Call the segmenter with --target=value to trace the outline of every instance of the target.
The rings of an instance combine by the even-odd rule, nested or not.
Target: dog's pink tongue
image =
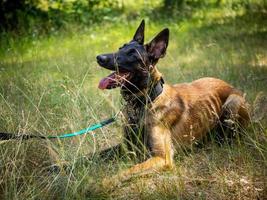
[[[99,83],[98,88],[103,90],[106,89],[110,82],[109,78],[105,77],[107,78],[103,78]]]
[[[112,85],[112,83],[114,80],[115,72],[106,77],[102,79],[99,83],[98,88],[103,90],[106,89],[107,89],[107,88],[111,83]]]

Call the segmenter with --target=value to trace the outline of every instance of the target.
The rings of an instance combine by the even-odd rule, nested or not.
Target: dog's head
[[[150,42],[144,45],[144,37],[145,23],[143,19],[134,35],[133,39],[129,42],[120,47],[117,52],[113,53],[105,54],[98,55],[96,58],[99,65],[114,72],[100,81],[99,86],[100,89],[112,89],[118,87],[133,92],[138,90],[142,90],[148,86],[150,79],[150,74],[153,69],[160,58],[164,57],[168,45],[169,35],[169,29],[164,29]]]

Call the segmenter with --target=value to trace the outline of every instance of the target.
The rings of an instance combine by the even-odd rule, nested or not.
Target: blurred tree
[[[10,26],[14,26],[17,22],[18,17],[17,16],[17,11],[21,10],[21,11],[25,10],[25,0],[0,0],[0,25],[3,27],[7,28],[7,27],[10,23]]]
[[[119,0],[53,0],[0,0],[0,30],[20,29],[21,28],[25,30],[32,28],[32,26],[38,27],[43,26],[47,30],[53,26],[53,29],[61,26],[69,22],[76,22],[88,24],[100,21],[107,16],[112,16],[116,11],[119,7]]]
[[[17,27],[20,22],[21,21],[25,19],[30,15],[41,15],[41,10],[38,9],[34,3],[28,0],[0,0],[0,28],[3,29],[12,29]]]
[[[170,9],[180,8],[184,6],[185,2],[185,0],[164,0],[163,4],[165,8]]]

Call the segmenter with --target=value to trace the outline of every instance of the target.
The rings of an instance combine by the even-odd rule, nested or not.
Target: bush
[[[51,1],[47,0],[0,0],[0,26],[1,30],[13,30],[17,29],[22,30],[26,30],[30,31],[34,28],[38,27],[38,29],[46,30],[58,28],[64,26],[66,23],[73,22],[88,24],[101,21],[105,16],[114,14],[119,9],[119,5],[118,0],[81,0],[71,1],[55,0]]]

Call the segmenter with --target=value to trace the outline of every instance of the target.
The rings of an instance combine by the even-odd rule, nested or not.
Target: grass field
[[[109,162],[88,155],[119,142],[122,134],[122,123],[119,119],[115,124],[96,131],[94,135],[90,135],[55,141],[32,140],[28,141],[0,141],[0,199],[171,199],[267,199],[267,123],[251,124],[243,137],[232,144],[225,144],[221,147],[212,142],[203,148],[194,148],[187,152],[179,152],[175,159],[176,165],[174,171],[158,173],[144,177],[136,177],[112,189],[101,187],[101,180],[133,165],[133,161],[124,158]],[[4,132],[33,133],[52,135],[79,130],[98,121],[109,117],[119,111],[123,104],[118,90],[108,91],[101,91],[97,88],[99,80],[110,72],[99,67],[94,58],[100,53],[111,52],[132,38],[134,32],[141,20],[142,16],[129,20],[124,18],[113,23],[96,24],[82,29],[76,26],[71,27],[66,31],[55,32],[49,35],[15,35],[8,33],[1,33],[0,45],[0,130]],[[219,9],[215,7],[203,8],[191,13],[190,17],[183,19],[157,15],[145,15],[146,23],[146,41],[150,40],[157,32],[166,27],[170,28],[170,41],[166,57],[159,62],[158,67],[163,74],[167,83],[187,82],[205,76],[210,76],[223,79],[246,93],[247,100],[252,104],[259,91],[267,92],[267,9],[248,11],[242,7],[235,9],[226,6]],[[69,165],[68,170],[61,170],[58,174],[49,170],[54,165]]]

